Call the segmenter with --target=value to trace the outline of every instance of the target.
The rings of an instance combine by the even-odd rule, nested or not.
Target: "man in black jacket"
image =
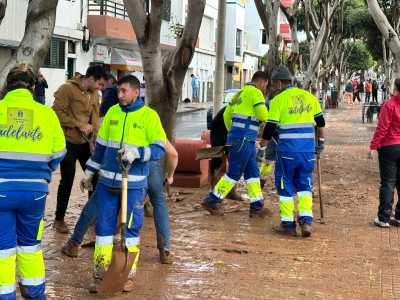
[[[118,104],[118,90],[115,77],[111,74],[107,73],[104,78],[106,82],[102,91],[102,102],[100,108],[100,117],[104,117],[109,108],[110,108],[115,105]]]

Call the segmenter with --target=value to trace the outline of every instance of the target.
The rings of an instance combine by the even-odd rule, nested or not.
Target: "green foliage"
[[[362,40],[358,40],[354,42],[348,42],[346,45],[346,49],[348,53],[346,60],[346,66],[348,71],[352,73],[361,70],[361,71],[366,70],[374,66],[375,62],[366,44]]]

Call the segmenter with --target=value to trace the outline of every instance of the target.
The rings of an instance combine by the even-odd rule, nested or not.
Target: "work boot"
[[[68,234],[69,232],[69,230],[67,224],[63,221],[65,220],[54,220],[54,222],[53,226],[55,230],[59,233],[64,234]]]
[[[224,215],[224,211],[221,204],[219,203],[215,204],[215,206],[214,207],[204,202],[201,203],[202,207],[209,212],[210,212],[211,215],[218,216],[222,216]]]
[[[167,250],[163,249],[159,249],[159,253],[160,259],[161,264],[172,264],[173,262],[171,253]]]
[[[65,255],[74,258],[78,256],[79,246],[80,245],[71,240],[68,240],[66,244],[62,247],[61,252]]]
[[[242,202],[243,200],[244,202],[244,200],[238,192],[237,194],[236,188],[233,188],[229,194],[228,194],[226,198],[229,199]]]
[[[90,293],[94,294],[98,292],[97,289],[98,285],[100,284],[102,279],[98,278],[93,278],[93,281],[90,283],[89,288],[89,293]]]
[[[281,224],[278,226],[273,227],[273,231],[281,235],[288,236],[292,236],[297,237],[297,234],[296,227],[286,227]]]
[[[133,291],[134,287],[135,289],[135,284],[134,279],[130,278],[129,277],[125,284],[123,288],[123,292],[129,293],[129,292]]]
[[[302,237],[310,237],[311,235],[311,225],[306,223],[302,223],[304,224],[300,224],[301,232],[302,233]]]
[[[251,209],[250,207],[249,216],[250,218],[257,217],[264,218],[268,216],[269,217],[271,217],[273,215],[272,211],[267,208],[255,209]]]

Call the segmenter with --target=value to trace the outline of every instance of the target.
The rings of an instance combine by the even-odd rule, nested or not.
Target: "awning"
[[[141,71],[143,70],[141,56],[139,51],[127,50],[113,48],[112,50],[111,59],[111,66],[112,68],[121,70],[134,72],[135,71]]]

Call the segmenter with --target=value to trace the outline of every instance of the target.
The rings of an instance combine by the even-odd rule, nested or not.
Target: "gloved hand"
[[[325,141],[324,138],[319,138],[317,142],[316,148],[316,152],[317,154],[321,154],[323,151],[325,146],[324,145]]]
[[[93,185],[92,183],[93,175],[86,175],[86,177],[80,181],[80,188],[81,192],[84,192],[86,190],[90,192],[91,191],[93,191]]]
[[[140,154],[138,148],[134,147],[130,147],[128,148],[124,146],[118,151],[118,153],[122,161],[123,162],[131,164],[137,159],[140,158]]]
[[[262,163],[266,161],[265,157],[266,151],[266,146],[262,147],[261,147],[257,149],[256,159],[258,163]]]

